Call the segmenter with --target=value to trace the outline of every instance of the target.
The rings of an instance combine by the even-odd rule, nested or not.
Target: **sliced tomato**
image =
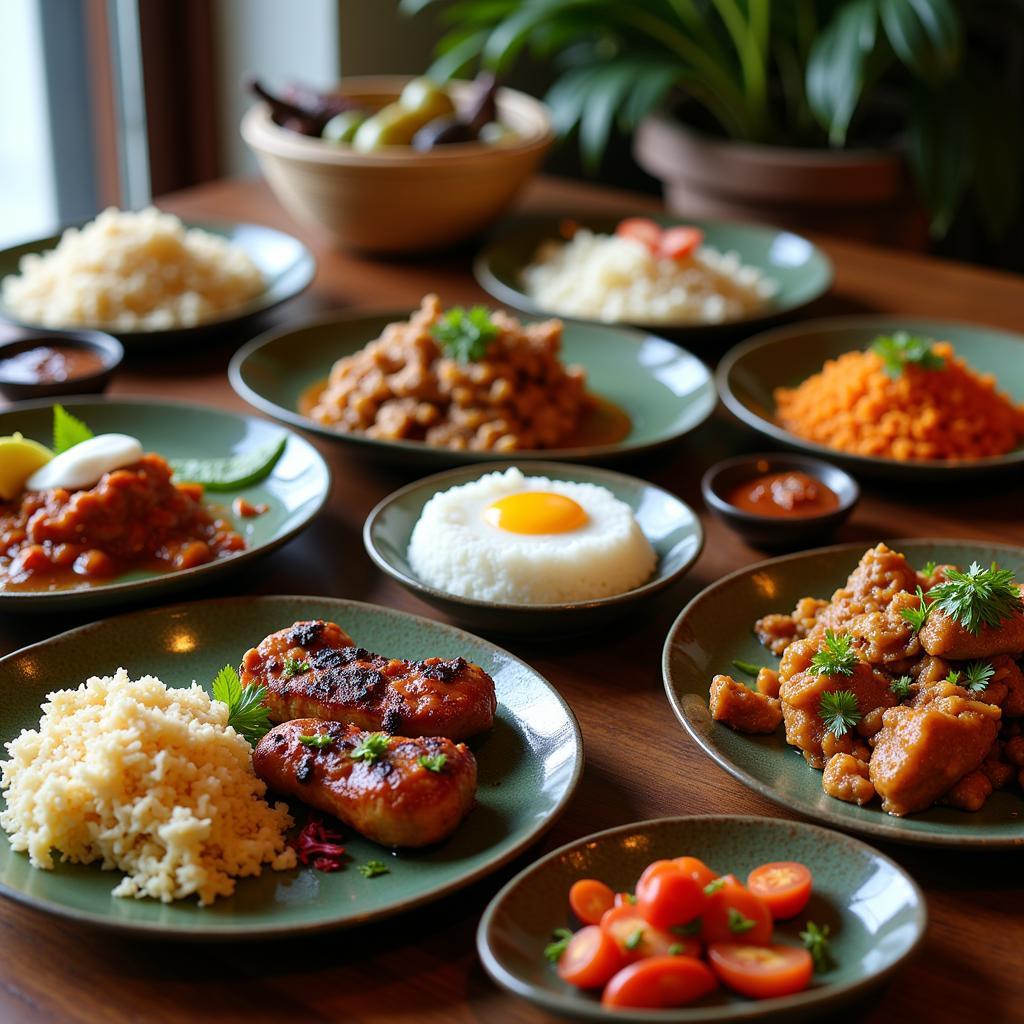
[[[660,249],[662,234],[662,228],[654,221],[648,218],[641,218],[637,217],[621,220],[616,229],[616,235],[623,238],[631,239],[640,243],[647,247],[652,254],[657,254]]]
[[[683,856],[674,859],[673,863],[683,872],[692,876],[702,888],[720,876],[697,857]]]
[[[579,880],[572,885],[569,892],[569,901],[572,911],[584,925],[598,925],[604,913],[613,907],[615,895],[612,889],[604,883],[596,879],[587,878]]]
[[[801,913],[809,902],[813,883],[812,874],[806,866],[798,862],[771,862],[758,866],[747,876],[748,889],[765,901],[776,920],[791,918]]]
[[[624,905],[610,910],[602,917],[600,926],[616,943],[626,962],[631,962],[654,955],[668,955],[671,948],[683,942],[682,938],[654,926],[639,913],[637,907],[630,905]]]
[[[743,995],[757,999],[762,999],[789,995],[807,989],[813,974],[813,959],[806,949],[781,945],[754,945],[722,942],[711,944],[708,949],[708,958],[716,974],[725,985]]]
[[[701,937],[706,943],[729,942],[767,946],[771,943],[772,929],[772,915],[766,903],[739,883],[733,875],[727,875],[713,881],[704,891],[707,895],[701,918]]]
[[[662,232],[659,249],[659,255],[669,259],[680,260],[687,258],[694,253],[703,241],[703,232],[698,228],[687,226],[677,226],[666,229]]]
[[[717,986],[714,974],[702,961],[686,956],[654,956],[625,967],[613,976],[604,989],[602,1004],[607,1007],[660,1008],[680,1007],[695,1002],[713,991]]]
[[[558,961],[557,970],[560,977],[568,983],[583,989],[593,989],[603,987],[627,962],[621,955],[613,939],[598,926],[586,926],[575,933]]]
[[[648,878],[641,891],[638,886],[637,910],[649,922],[659,928],[668,929],[689,923],[701,914],[705,901],[703,887],[691,876],[673,865],[669,868],[659,871]]]

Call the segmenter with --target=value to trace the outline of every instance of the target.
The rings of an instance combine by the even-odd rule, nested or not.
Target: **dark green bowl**
[[[632,508],[639,524],[659,558],[651,580],[625,593],[591,601],[548,605],[521,605],[470,599],[433,588],[418,578],[408,561],[408,549],[412,531],[426,504],[436,493],[519,464],[510,462],[478,467],[462,468],[436,474],[403,487],[382,500],[370,513],[363,527],[364,546],[376,565],[407,589],[467,627],[508,634],[566,633],[599,627],[646,602],[682,578],[701,553],[704,537],[698,516],[683,501],[659,487],[637,478],[599,468],[533,461],[519,466],[524,472],[572,482],[590,483],[605,487]]]
[[[501,987],[554,1013],[577,1018],[612,1021],[714,1024],[738,1021],[794,1021],[833,1010],[856,999],[889,976],[910,956],[926,931],[927,913],[924,896],[904,869],[868,845],[829,829],[777,819],[739,816],[698,816],[661,819],[622,826],[574,841],[527,867],[499,892],[486,909],[477,932],[477,950],[488,973]],[[776,927],[777,941],[799,946],[798,933],[809,919],[829,926],[836,967],[815,977],[810,988],[795,995],[755,1002],[722,989],[693,1006],[670,1010],[604,1010],[596,995],[582,992],[561,981],[542,953],[554,930],[573,925],[567,898],[571,883],[586,876],[603,880],[616,891],[632,891],[643,868],[655,859],[695,855],[719,872],[731,872],[742,879],[759,863],[795,859],[812,869],[815,890],[805,913]]]
[[[995,375],[999,389],[1017,403],[1024,402],[1024,336],[963,322],[885,315],[811,320],[778,328],[756,336],[728,353],[717,368],[716,381],[721,398],[731,412],[755,431],[783,445],[828,459],[854,473],[911,480],[938,480],[964,478],[1024,465],[1024,445],[1004,455],[969,461],[925,460],[905,461],[847,453],[801,438],[785,429],[775,421],[774,389],[795,386],[822,369],[824,362],[849,351],[866,349],[876,336],[902,330],[949,342],[974,370]]]

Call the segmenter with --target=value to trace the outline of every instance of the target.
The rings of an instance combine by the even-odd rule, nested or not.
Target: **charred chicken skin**
[[[413,661],[390,659],[356,646],[352,638],[335,623],[315,620],[298,622],[265,638],[257,647],[246,652],[241,665],[242,686],[264,685],[271,721],[280,722],[307,717],[349,723],[362,729],[411,736],[446,736],[458,741],[491,728],[497,706],[494,681],[483,669],[460,658]]]
[[[465,745],[436,737],[407,738],[366,732],[353,725],[308,718],[285,722],[272,729],[258,743],[253,753],[254,772],[275,792],[292,797],[337,818],[372,841],[391,847],[420,847],[439,842],[452,834],[472,807],[476,788],[477,768],[475,758]]]

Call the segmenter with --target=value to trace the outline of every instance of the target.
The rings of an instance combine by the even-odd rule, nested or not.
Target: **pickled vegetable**
[[[429,150],[439,145],[474,141],[475,137],[468,125],[453,117],[440,117],[431,121],[417,131],[412,141],[413,148],[422,151]]]
[[[456,112],[455,106],[446,90],[429,78],[419,77],[408,82],[402,91],[398,102],[408,110],[422,115],[424,125],[437,118],[454,116]]]
[[[414,111],[410,111],[398,103],[392,103],[379,110],[365,121],[354,134],[353,143],[357,150],[366,152],[387,146],[409,146],[414,136],[423,125],[422,115]]]
[[[367,119],[367,115],[361,111],[352,110],[337,114],[327,122],[322,131],[321,138],[334,143],[351,143],[357,131]]]

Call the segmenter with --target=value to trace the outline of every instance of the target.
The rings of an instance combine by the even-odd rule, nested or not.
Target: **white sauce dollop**
[[[80,443],[55,457],[30,476],[25,485],[27,491],[41,491],[59,487],[74,490],[90,487],[98,482],[105,473],[130,465],[140,459],[144,453],[143,446],[138,439],[122,434],[103,434]]]

